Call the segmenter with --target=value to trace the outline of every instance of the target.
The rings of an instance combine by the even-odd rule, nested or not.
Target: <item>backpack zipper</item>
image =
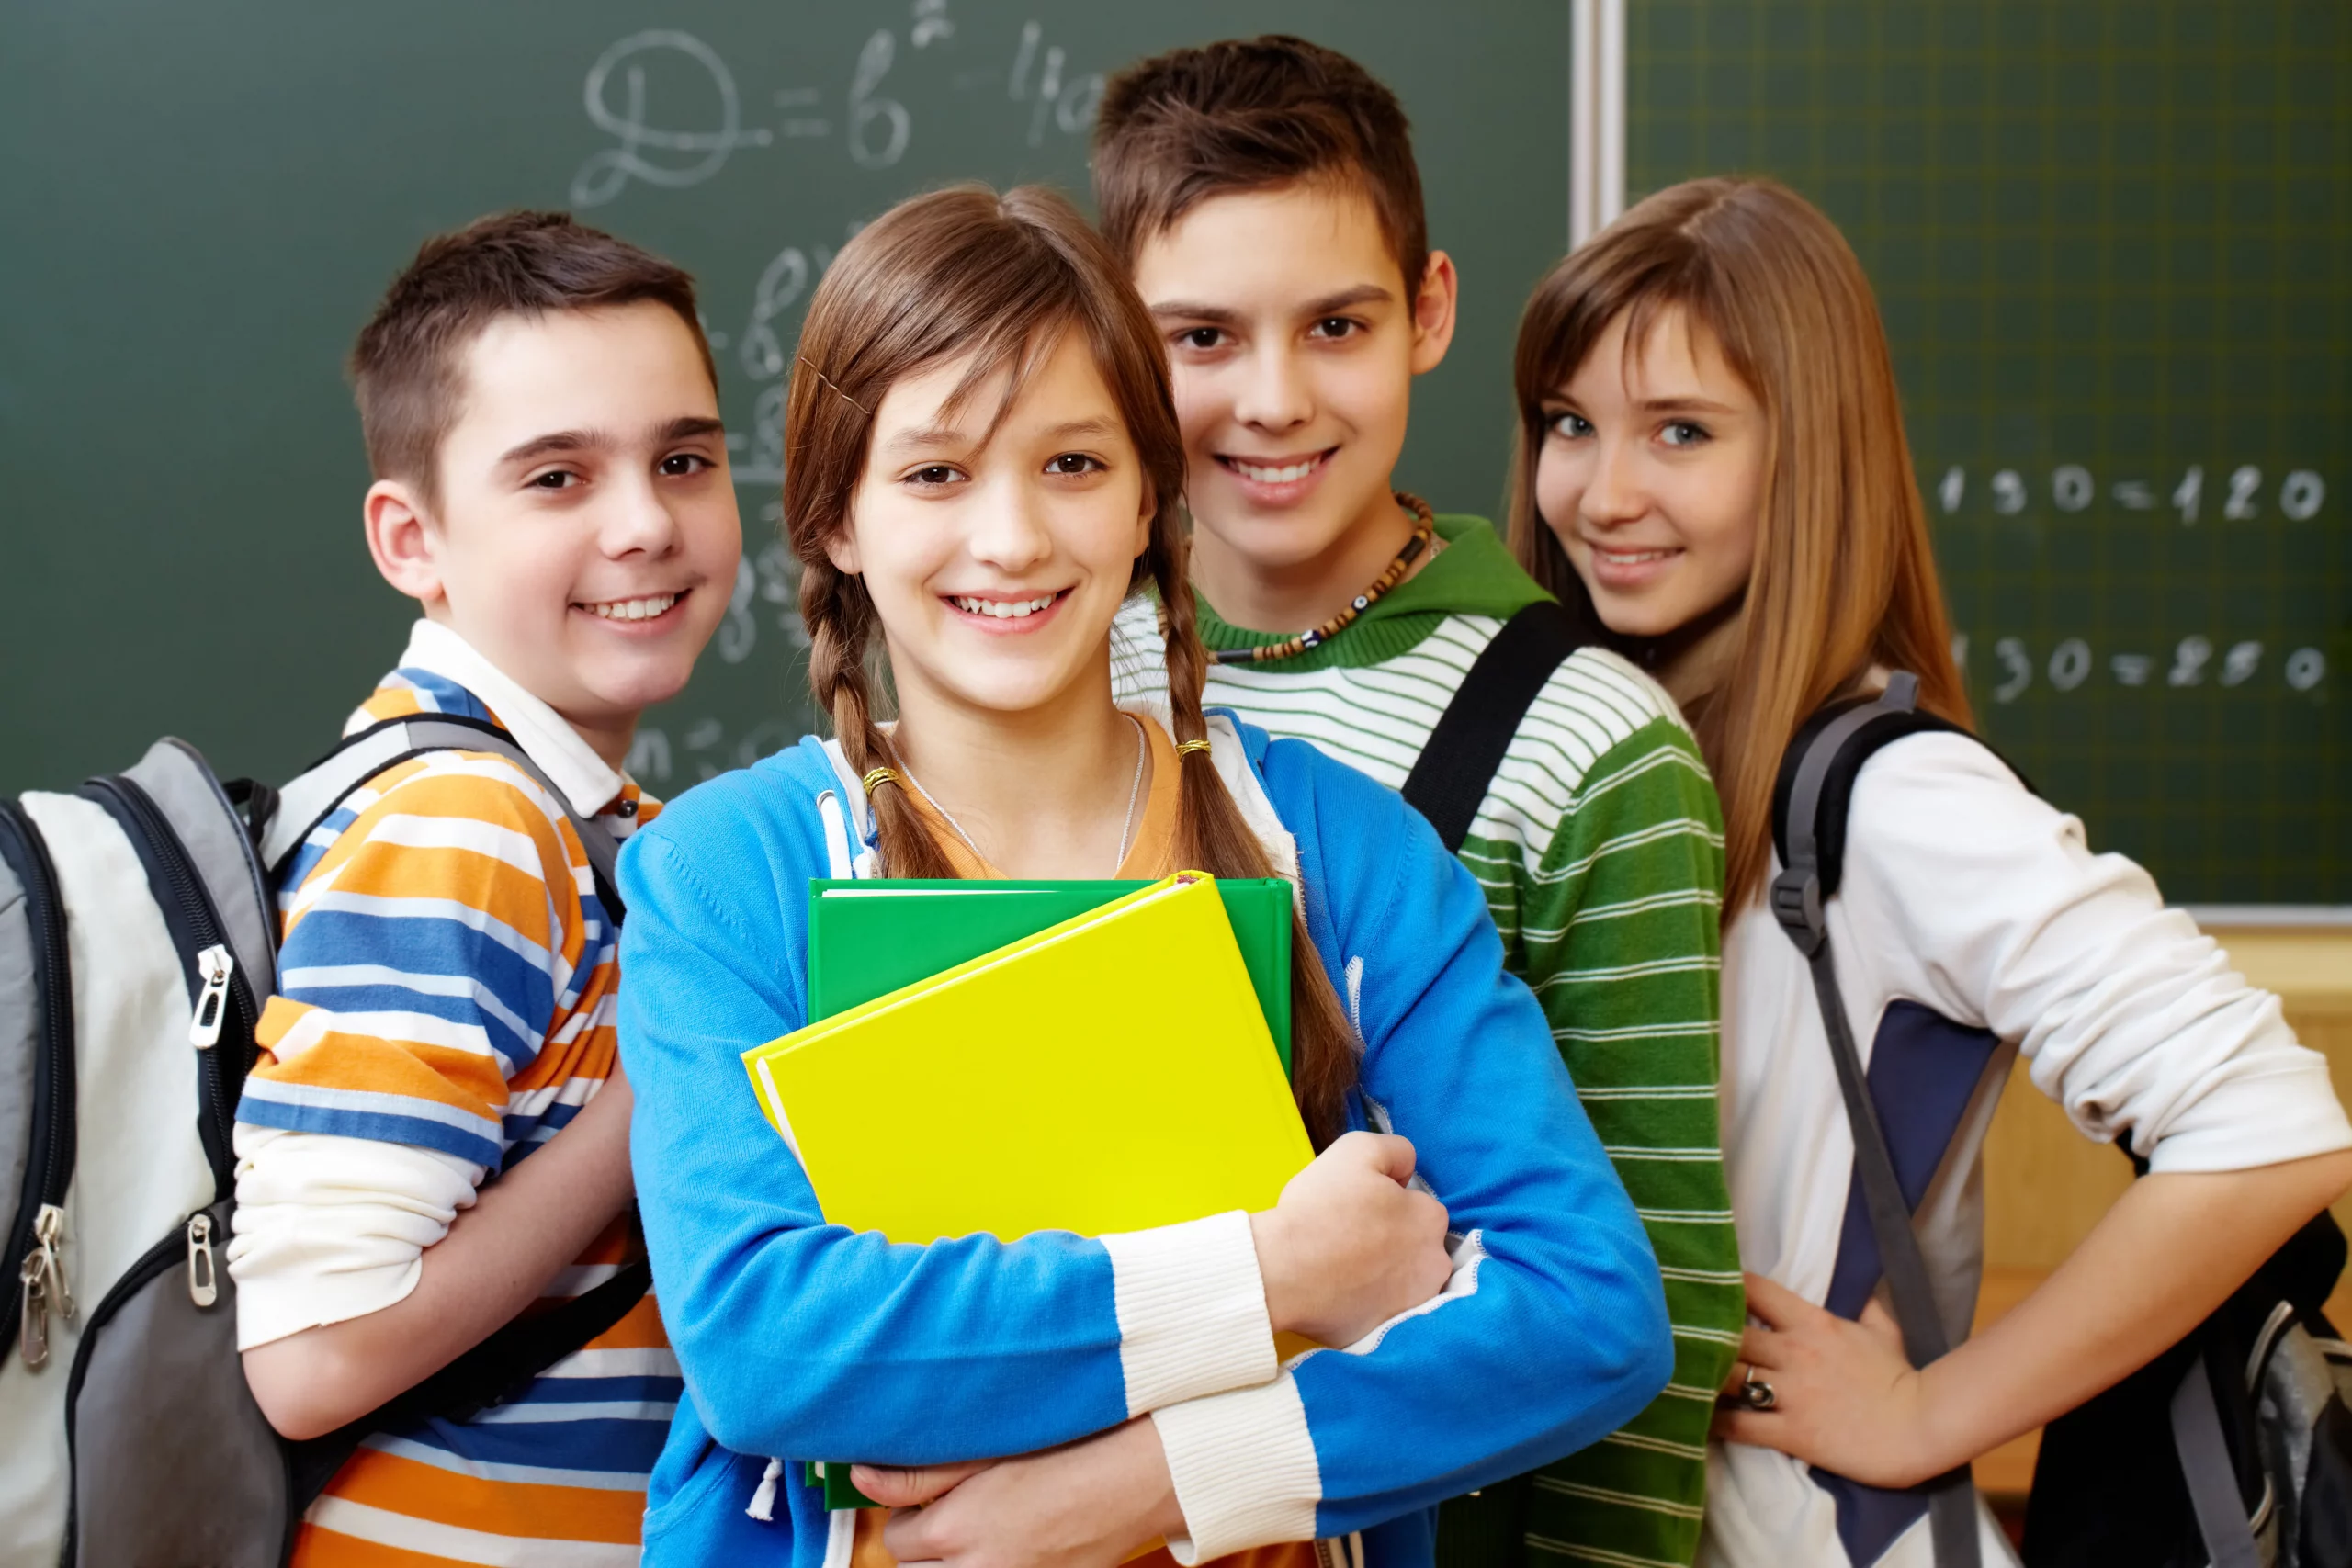
[[[6,855],[24,884],[43,1014],[43,1037],[36,1069],[33,1122],[24,1184],[6,1258],[17,1271],[19,1292],[12,1295],[0,1289],[0,1313],[16,1314],[13,1323],[0,1315],[0,1344],[15,1336],[27,1366],[39,1367],[48,1353],[48,1311],[53,1306],[70,1322],[74,1308],[62,1261],[64,1198],[74,1168],[76,1087],[72,983],[66,920],[51,863],[38,829],[14,800],[0,800],[0,840],[13,840],[16,851]]]
[[[136,781],[118,775],[90,780],[82,792],[107,808],[130,830],[144,862],[168,885],[172,900],[163,908],[179,949],[193,999],[190,1042],[198,1047],[200,1098],[199,1130],[215,1179],[215,1198],[233,1190],[232,1143],[235,1100],[253,1054],[252,1034],[258,1012],[245,977],[231,958],[222,925],[210,895],[161,810]],[[199,1038],[207,999],[214,1003],[210,1039],[216,1042],[229,1014],[216,1004],[225,999],[240,1024],[236,1037],[245,1046],[232,1070],[220,1060],[220,1053]]]
[[[201,1208],[174,1228],[130,1264],[93,1311],[77,1346],[67,1384],[63,1408],[69,1462],[69,1488],[73,1488],[78,1471],[75,1416],[79,1399],[94,1352],[111,1320],[138,1292],[181,1258],[192,1235],[194,1223],[200,1219],[210,1224],[209,1212]],[[68,1506],[64,1550],[59,1561],[69,1565],[76,1561],[77,1509]],[[77,1495],[75,1489],[68,1489],[69,1500]]]

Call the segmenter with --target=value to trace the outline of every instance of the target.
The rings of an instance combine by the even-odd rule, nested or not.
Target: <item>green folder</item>
[[[813,1022],[928,977],[1151,885],[1144,880],[1060,881],[876,879],[811,881],[808,937],[809,1020]],[[1290,994],[1293,889],[1284,879],[1218,879],[1217,888],[1285,1071],[1291,1060]]]
[[[808,953],[810,1022],[833,1015],[994,951],[1150,885],[1141,880],[1052,881],[888,879],[851,880],[811,879]],[[1287,880],[1218,878],[1217,888],[1286,1075],[1291,1066],[1290,979],[1293,891]],[[806,1461],[803,1483],[822,1488],[827,1510],[878,1506],[853,1487],[848,1463]]]

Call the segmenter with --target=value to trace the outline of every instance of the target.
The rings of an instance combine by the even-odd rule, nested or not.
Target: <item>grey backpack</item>
[[[417,1388],[341,1433],[300,1445],[278,1438],[249,1395],[237,1350],[234,1287],[223,1265],[235,1195],[232,1133],[262,1003],[277,987],[274,875],[355,789],[398,762],[435,750],[496,752],[561,798],[503,729],[441,715],[384,723],[351,738],[280,795],[246,782],[223,785],[192,747],[167,738],[126,773],[92,779],[76,793],[0,797],[0,1204],[9,1291],[0,1316],[0,1568],[273,1568],[284,1559],[301,1513],[366,1433],[492,1404],[622,1317],[649,1285],[642,1265],[549,1313],[510,1325]],[[610,910],[619,919],[611,835],[574,818]]]

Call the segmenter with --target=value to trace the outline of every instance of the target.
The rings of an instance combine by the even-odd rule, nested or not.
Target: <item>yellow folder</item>
[[[764,1113],[798,1156],[828,1221],[915,1244],[986,1232],[1008,1240],[1046,1229],[1090,1235],[1163,1225],[1234,1209],[1266,1210],[1313,1155],[1213,878],[1185,872],[956,967],[743,1053]]]

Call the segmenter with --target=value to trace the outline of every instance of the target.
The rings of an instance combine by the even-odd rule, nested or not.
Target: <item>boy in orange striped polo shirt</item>
[[[506,730],[553,789],[492,752],[437,751],[398,764],[347,799],[302,844],[282,884],[281,990],[266,1004],[236,1131],[239,1208],[230,1253],[247,1380],[273,1425],[289,1438],[316,1437],[368,1415],[541,1301],[580,1295],[630,1257],[629,1096],[615,1051],[616,933],[571,818],[621,839],[658,809],[621,771],[640,710],[680,691],[726,606],[741,546],[712,367],[684,272],[560,215],[514,212],[431,241],[394,283],[356,344],[351,364],[374,478],[363,507],[368,546],[381,575],[422,607],[406,652],[345,729],[418,711],[464,716]],[[523,1393],[469,1420],[433,1419],[370,1435],[308,1511],[294,1558],[300,1564],[635,1563],[645,1484],[682,1387],[650,1296],[584,1348],[548,1368]]]

